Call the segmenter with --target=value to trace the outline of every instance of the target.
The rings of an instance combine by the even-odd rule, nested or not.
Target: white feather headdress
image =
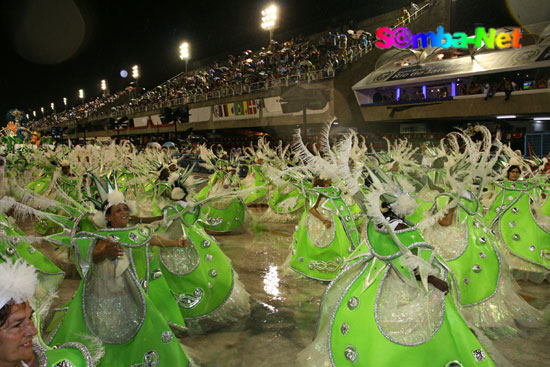
[[[0,309],[10,302],[13,302],[17,304],[29,301],[33,297],[38,280],[35,270],[32,266],[28,265],[21,259],[12,264],[7,262],[0,264]]]

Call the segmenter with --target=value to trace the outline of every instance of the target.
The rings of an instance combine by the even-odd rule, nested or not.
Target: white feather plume
[[[36,285],[38,284],[37,276],[34,268],[26,263],[22,259],[18,259],[14,264],[7,262],[0,264],[0,308],[12,301],[17,304],[30,301],[34,294]]]

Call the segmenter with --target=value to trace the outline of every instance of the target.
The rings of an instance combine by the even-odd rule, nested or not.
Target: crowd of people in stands
[[[371,33],[350,25],[327,33],[312,41],[306,41],[300,36],[286,42],[272,41],[268,47],[256,51],[246,50],[239,55],[229,55],[227,60],[213,63],[206,67],[187,73],[183,73],[155,88],[147,91],[135,91],[131,87],[111,95],[103,95],[64,112],[36,119],[30,123],[30,128],[53,126],[69,121],[78,121],[91,115],[106,116],[114,111],[141,106],[160,106],[163,102],[185,99],[192,101],[195,96],[207,96],[208,99],[251,92],[288,82],[331,77],[362,56],[373,47],[374,37]],[[406,11],[411,15],[421,8],[412,2],[411,9]]]

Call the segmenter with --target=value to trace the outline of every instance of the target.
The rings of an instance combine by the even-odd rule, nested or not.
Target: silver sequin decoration
[[[209,271],[209,275],[212,277],[216,277],[217,275],[217,271],[214,269],[213,269]]]
[[[66,360],[64,360],[55,364],[54,367],[73,367],[73,365],[70,361]]]
[[[204,293],[202,289],[198,288],[196,288],[193,294],[189,294],[185,293],[178,296],[177,303],[180,308],[189,309],[193,308],[194,307],[198,304],[199,304],[203,297]]]
[[[162,275],[162,271],[160,269],[156,269],[154,270],[153,271],[153,276],[152,276],[154,280],[159,279]]]
[[[515,241],[519,241],[520,237],[518,234],[513,234],[512,237]]]
[[[507,197],[508,201],[511,201],[515,198],[511,195]]]
[[[153,350],[152,351],[148,351],[144,356],[144,358],[143,367],[158,367],[160,363],[160,357],[158,352]]]
[[[496,236],[496,231],[493,229],[490,231],[493,236]]]
[[[445,367],[464,367],[464,365],[460,362],[456,360],[455,361],[447,362],[449,363],[445,364]]]
[[[211,290],[213,288],[213,284],[210,282],[208,282],[208,286]]]
[[[299,257],[298,260],[299,262],[303,262],[304,260],[304,258],[303,257]]]
[[[481,237],[480,236],[479,241],[481,244],[485,244],[487,240],[486,239],[485,237]]]
[[[348,308],[351,310],[353,310],[358,307],[359,301],[357,297],[353,297],[349,299],[347,305],[348,303]]]
[[[510,210],[515,214],[517,214],[519,211],[520,210],[516,207],[514,207]]]
[[[237,222],[241,219],[239,217],[235,217],[235,221]]]
[[[509,224],[510,227],[513,228],[517,225],[516,224],[515,221],[510,221]]]
[[[171,331],[165,331],[167,332],[162,332],[161,337],[162,342],[164,343],[168,343],[172,341],[173,339],[173,335]]]
[[[479,255],[481,259],[485,259],[486,258],[486,254],[484,252],[480,252]]]
[[[205,260],[209,262],[211,262],[213,258],[214,257],[210,254],[208,254],[205,256]]]
[[[310,270],[314,270],[315,269],[315,265],[311,263],[308,265],[308,267]]]
[[[141,228],[140,231],[140,233],[144,236],[148,236],[148,232],[145,228]]]
[[[482,269],[482,267],[480,265],[476,264],[472,267],[473,272],[476,273],[480,273]]]
[[[533,252],[537,249],[536,248],[534,245],[530,245],[532,246],[529,246],[529,250]]]
[[[345,221],[350,221],[351,217],[350,219],[350,216],[345,216]]]
[[[204,240],[203,243],[203,247],[205,248],[209,248],[211,243],[210,242],[209,240]]]
[[[475,221],[474,220],[473,225],[475,228],[479,228],[480,225],[479,222]]]
[[[344,322],[341,327],[340,329],[343,335],[346,335],[347,334],[349,330],[349,326],[348,324]]]
[[[117,242],[121,239],[119,237],[113,234],[109,234],[108,238],[109,237],[112,240],[116,242]]]
[[[464,278],[463,280],[464,284],[468,285],[470,282],[469,278]]]
[[[477,362],[485,361],[486,357],[483,350],[481,349],[477,349],[473,351],[474,358],[475,358]]]
[[[142,287],[146,292],[148,288],[148,282],[145,280],[141,280],[140,284],[141,284]]]
[[[129,239],[135,243],[138,242],[138,237],[139,239],[138,235],[133,232],[130,232],[129,235]]]
[[[11,256],[11,255],[15,254],[15,248],[11,247],[7,247],[6,250],[7,255]]]
[[[346,359],[353,363],[356,363],[358,359],[358,354],[356,349],[355,346],[351,345],[347,345],[345,351],[345,355]]]
[[[36,251],[37,250],[33,247],[31,245],[28,249],[29,253],[34,254]]]
[[[494,210],[498,213],[500,212],[500,207],[498,207]]]

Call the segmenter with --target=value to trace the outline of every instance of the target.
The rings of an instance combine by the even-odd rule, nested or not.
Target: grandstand
[[[249,143],[250,137],[266,134],[289,142],[294,128],[302,127],[308,140],[314,141],[317,129],[322,123],[336,119],[341,125],[356,127],[361,133],[375,135],[374,147],[383,147],[382,136],[394,137],[407,133],[413,139],[437,139],[458,123],[494,123],[499,115],[520,116],[507,123],[513,131],[520,129],[522,134],[533,131],[533,118],[550,116],[548,100],[550,88],[541,87],[548,80],[550,63],[546,41],[526,34],[522,41],[523,49],[488,52],[484,48],[462,52],[428,48],[422,52],[414,50],[379,50],[373,46],[375,29],[382,26],[406,26],[413,32],[427,32],[440,26],[450,28],[450,3],[446,1],[428,1],[415,9],[399,9],[361,22],[358,29],[311,35],[306,38],[271,44],[259,50],[245,50],[242,54],[188,73],[182,73],[151,90],[141,91],[133,87],[89,101],[66,112],[31,122],[33,128],[47,134],[53,133],[73,139],[116,137],[129,138],[137,143],[146,143],[153,137],[161,141],[181,139],[190,134],[206,136],[209,141],[231,147]],[[508,84],[514,85],[510,96],[505,90]],[[538,129],[545,129],[545,122],[539,123]]]

